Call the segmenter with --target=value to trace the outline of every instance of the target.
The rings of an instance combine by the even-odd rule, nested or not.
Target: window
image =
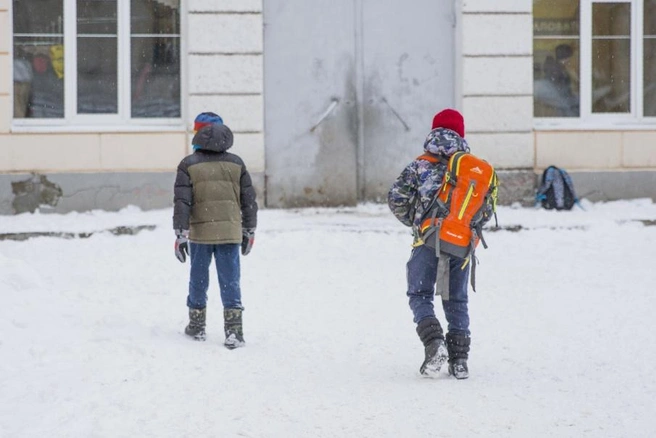
[[[534,117],[578,117],[580,113],[580,88],[579,77],[580,38],[579,5],[577,1],[567,0],[539,0],[534,3]]]
[[[631,113],[631,5],[627,3],[592,3],[591,78],[592,94],[590,102],[593,114],[606,113]]]
[[[656,0],[533,0],[534,28],[534,116],[540,121],[563,122],[575,120],[592,123],[599,122],[611,127],[615,123],[627,124],[648,121],[656,124],[656,119],[648,120],[656,115]]]
[[[180,25],[179,0],[33,0],[29,1],[13,0],[13,38],[14,122],[20,124],[44,124],[81,125],[145,123],[149,120],[177,119],[181,118],[180,85]]]
[[[644,110],[644,116],[649,117],[656,117],[656,0],[645,0],[643,26],[644,26],[643,39],[643,50],[642,54],[643,60],[643,90],[644,96],[643,100]]]

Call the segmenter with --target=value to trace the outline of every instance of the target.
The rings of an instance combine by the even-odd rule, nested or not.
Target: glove
[[[186,262],[186,258],[189,253],[188,243],[188,239],[189,231],[187,230],[176,230],[176,238],[174,247],[175,251],[175,255],[178,260],[182,263]]]
[[[241,246],[241,253],[245,256],[249,254],[254,244],[254,240],[255,228],[247,228],[242,230],[242,237],[243,235]]]

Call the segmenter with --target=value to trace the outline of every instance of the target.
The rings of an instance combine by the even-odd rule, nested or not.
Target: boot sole
[[[448,352],[446,346],[442,344],[438,348],[437,352],[435,356],[429,360],[424,361],[420,368],[420,374],[427,376],[433,376],[438,374],[443,366],[448,360]]]
[[[227,349],[232,350],[245,346],[245,341],[241,341],[237,339],[234,335],[230,335],[228,338],[224,343],[224,345]]]
[[[185,332],[185,335],[192,340],[200,342],[202,342],[206,341],[206,333],[198,334],[189,334]]]
[[[224,345],[227,349],[232,350],[246,346],[245,345],[245,343],[242,343],[238,345],[232,344],[224,344]]]
[[[459,380],[463,380],[468,378],[469,376],[468,372],[465,374],[457,375],[452,368],[453,367],[449,367],[448,371],[449,375],[451,375],[457,379]]]

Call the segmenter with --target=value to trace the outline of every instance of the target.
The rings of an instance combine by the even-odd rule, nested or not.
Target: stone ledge
[[[585,225],[561,226],[549,226],[527,227],[520,224],[514,224],[516,225],[494,226],[488,228],[484,228],[484,232],[495,232],[499,231],[518,232],[522,231],[545,230],[587,230],[589,227]],[[641,223],[645,226],[656,226],[656,220],[646,219],[631,219],[629,220],[619,220],[615,222],[619,225],[623,225],[629,223]]]
[[[152,231],[157,227],[154,225],[141,225],[139,226],[119,226],[111,229],[89,232],[82,232],[78,233],[70,232],[34,232],[12,233],[4,233],[0,234],[0,241],[8,240],[17,241],[24,241],[32,238],[43,237],[51,237],[67,239],[81,238],[80,239],[88,238],[95,234],[107,232],[116,236],[123,235],[135,235],[144,230]]]
[[[498,197],[498,201],[499,205],[509,205],[515,202],[519,202],[522,206],[530,206],[534,205],[536,185],[536,175],[532,169],[518,170],[506,170],[498,169],[497,172],[500,183]]]

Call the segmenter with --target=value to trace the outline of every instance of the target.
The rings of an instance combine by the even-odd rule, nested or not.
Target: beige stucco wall
[[[618,171],[627,170],[656,170],[656,131],[596,131],[535,131],[536,159],[536,168],[543,169],[550,165],[557,165],[574,171],[578,170],[587,171],[612,170]]]
[[[98,171],[173,171],[186,150],[186,134],[182,131],[168,133],[94,133],[72,134],[16,134],[0,135],[0,169],[15,172],[75,172]]]
[[[145,126],[122,131],[120,127],[103,129],[98,132],[80,132],[75,126],[69,129],[40,127],[33,130],[25,127],[13,128],[11,98],[13,88],[10,57],[11,34],[9,0],[0,0],[0,173],[15,172],[169,171],[173,171],[182,157],[190,152],[191,131],[195,114],[204,111],[214,111],[221,115],[235,133],[235,144],[233,151],[243,157],[252,173],[264,173],[263,104],[262,44],[262,0],[224,0],[220,1],[198,0],[180,3],[186,4],[186,25],[183,29],[183,45],[187,53],[182,60],[185,65],[186,83],[183,87],[183,126],[161,128]]]

